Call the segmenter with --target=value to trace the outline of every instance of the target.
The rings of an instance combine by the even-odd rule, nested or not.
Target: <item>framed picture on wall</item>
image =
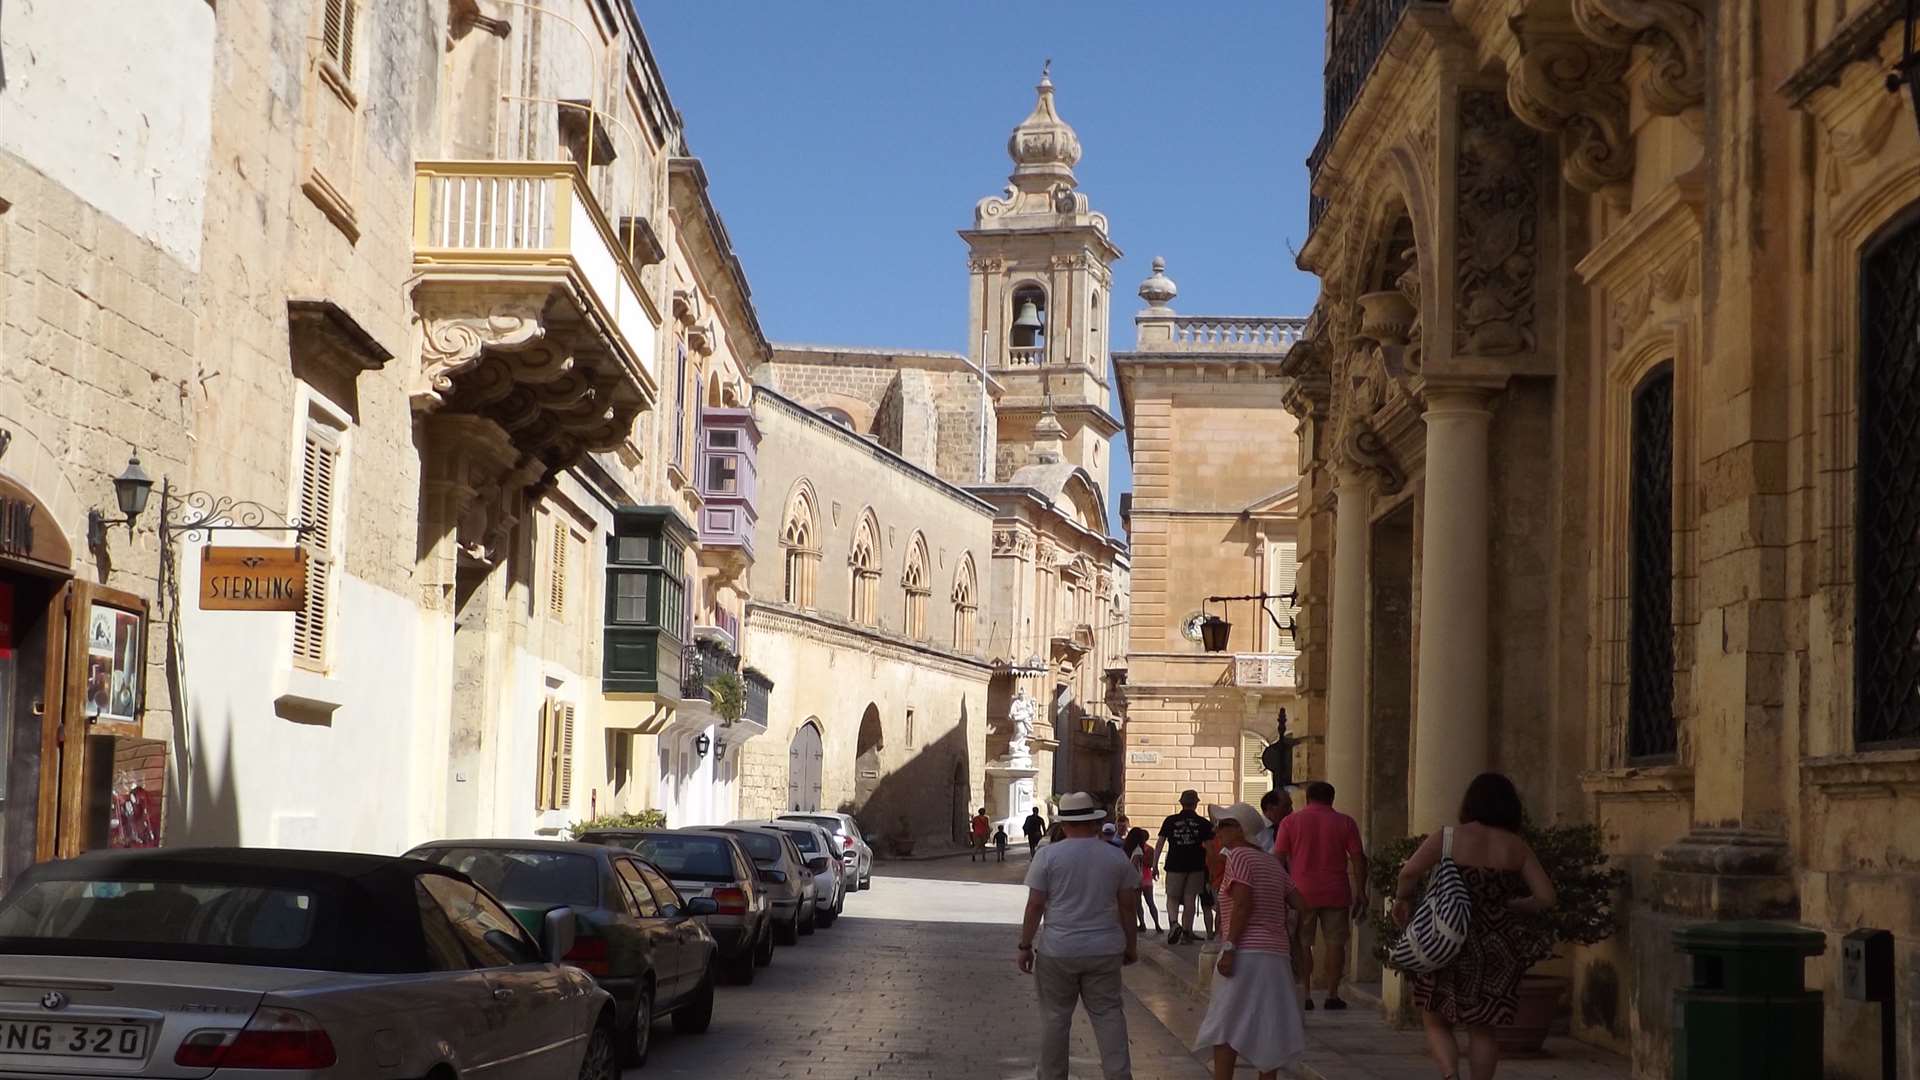
[[[144,703],[145,616],[142,612],[95,601],[90,604],[86,636],[85,715],[91,722],[136,723]]]

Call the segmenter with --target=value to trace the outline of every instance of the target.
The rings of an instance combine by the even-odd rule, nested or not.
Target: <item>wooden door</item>
[[[790,746],[788,803],[792,811],[817,811],[821,808],[823,747],[820,730],[814,723],[802,724]]]
[[[92,847],[106,846],[113,799],[113,757],[118,739],[142,737],[148,650],[148,604],[145,599],[116,589],[74,580],[64,585],[51,607],[47,655],[46,698],[42,724],[41,771],[36,857],[41,860],[73,857]]]

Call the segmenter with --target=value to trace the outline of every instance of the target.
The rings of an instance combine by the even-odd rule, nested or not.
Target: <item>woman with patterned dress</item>
[[[1296,992],[1290,956],[1288,913],[1301,903],[1300,895],[1279,859],[1249,843],[1262,819],[1246,802],[1214,810],[1222,864],[1220,895],[1220,952],[1207,1011],[1194,1042],[1194,1048],[1212,1047],[1215,1080],[1233,1080],[1240,1061],[1251,1066],[1262,1080],[1275,1080],[1282,1068],[1292,1065],[1305,1050],[1303,1014]]]
[[[1470,784],[1461,806],[1458,828],[1433,832],[1401,869],[1392,912],[1394,923],[1404,929],[1412,915],[1412,901],[1423,879],[1442,857],[1443,832],[1452,832],[1451,854],[1473,899],[1470,929],[1459,956],[1446,968],[1414,977],[1414,999],[1423,1016],[1430,1051],[1445,1080],[1457,1078],[1460,1052],[1453,1028],[1467,1026],[1472,1080],[1492,1080],[1499,1061],[1493,1028],[1512,1022],[1520,979],[1535,962],[1550,954],[1552,942],[1525,918],[1550,909],[1556,901],[1555,888],[1531,849],[1520,836],[1523,811],[1514,783],[1500,773],[1483,773]]]

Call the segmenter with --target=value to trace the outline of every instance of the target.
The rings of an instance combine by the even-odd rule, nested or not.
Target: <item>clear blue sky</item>
[[[1011,167],[1004,148],[1010,130],[1031,110],[1041,62],[1051,56],[1060,114],[1078,131],[1085,155],[1076,172],[1094,207],[1107,213],[1124,258],[1115,268],[1114,344],[1131,345],[1135,288],[1161,254],[1181,291],[1174,307],[1188,314],[1307,314],[1316,292],[1313,278],[1295,269],[1291,251],[1305,239],[1306,156],[1320,127],[1323,5],[1305,0],[1188,0],[1184,2],[936,0],[633,0],[747,273],[763,325],[772,340],[966,350],[966,248],[954,231],[969,226],[975,201],[1001,192]],[[1131,481],[1123,448],[1116,445],[1113,508]]]

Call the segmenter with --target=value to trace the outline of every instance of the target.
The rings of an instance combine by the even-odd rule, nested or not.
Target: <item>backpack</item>
[[[1389,952],[1386,962],[1391,968],[1412,974],[1431,973],[1447,967],[1458,957],[1471,925],[1473,900],[1458,866],[1451,857],[1453,828],[1443,829],[1442,856],[1429,876],[1425,893],[1404,930]]]

